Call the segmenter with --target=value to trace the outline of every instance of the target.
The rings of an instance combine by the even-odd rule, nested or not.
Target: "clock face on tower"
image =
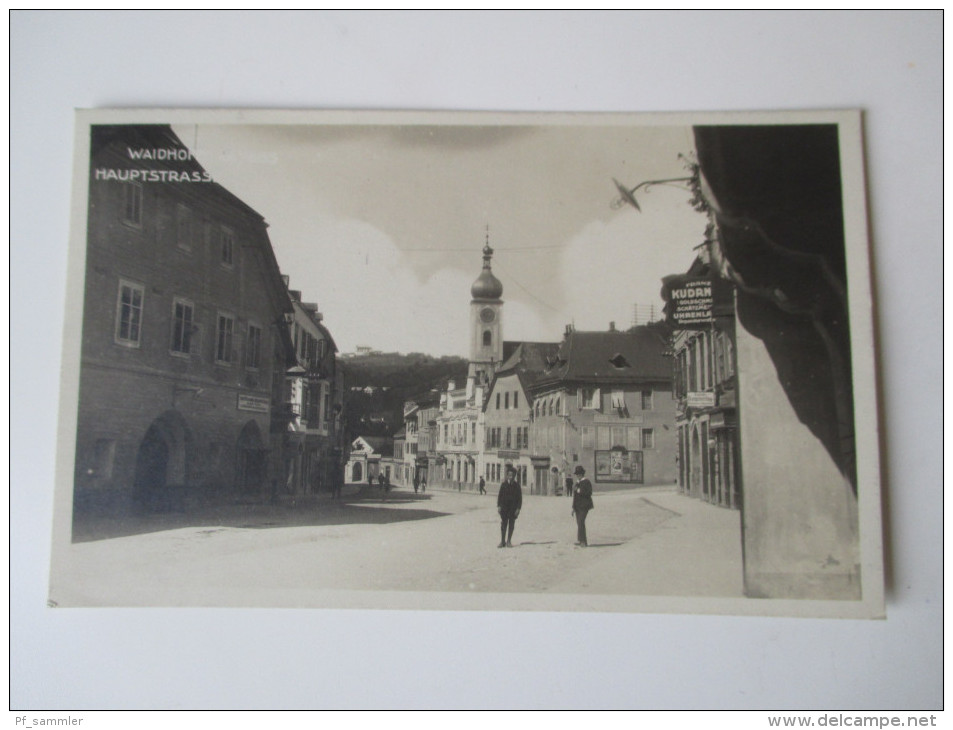
[[[480,317],[483,322],[488,324],[493,322],[495,319],[495,313],[493,309],[489,307],[483,308],[480,313]]]

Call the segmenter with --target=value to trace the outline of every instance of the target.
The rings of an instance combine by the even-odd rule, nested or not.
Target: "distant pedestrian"
[[[595,507],[592,498],[592,484],[585,476],[585,469],[579,464],[574,470],[577,480],[574,490],[572,513],[577,523],[577,545],[581,547],[587,547],[588,543],[585,523],[588,512]]]
[[[571,476],[567,475],[565,479],[565,485],[567,496],[572,497],[573,495],[573,479]]]
[[[426,493],[427,482],[426,477],[422,477],[421,482],[421,487],[422,493]]]
[[[383,474],[379,474],[378,477],[378,482],[379,488],[382,494],[385,492],[385,479]]]
[[[417,494],[419,490],[420,485],[420,481],[418,476],[415,475],[413,479],[413,485],[415,494]]]
[[[481,476],[479,480],[479,491],[481,495],[482,495],[486,494],[485,481],[483,477]]]
[[[516,469],[509,464],[506,468],[506,477],[499,490],[497,504],[498,512],[501,518],[501,540],[498,548],[512,547],[511,541],[515,526],[515,521],[520,514],[522,502],[522,493],[516,478]]]

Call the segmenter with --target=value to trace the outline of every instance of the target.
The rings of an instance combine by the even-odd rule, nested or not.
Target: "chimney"
[[[612,332],[616,332],[616,326],[614,321],[610,321],[609,326],[609,331]]]

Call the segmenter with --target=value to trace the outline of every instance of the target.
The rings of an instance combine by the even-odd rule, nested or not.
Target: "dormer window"
[[[609,361],[615,368],[619,369],[631,367],[630,363],[626,359],[621,353],[616,353]]]

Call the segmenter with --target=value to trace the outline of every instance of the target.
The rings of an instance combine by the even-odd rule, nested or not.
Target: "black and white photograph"
[[[660,726],[710,720],[735,727],[933,726],[943,707],[944,511],[943,10],[184,10],[10,11],[9,661],[10,727],[67,724],[106,730],[168,717],[185,728],[240,722],[314,723],[313,711],[429,710],[431,724],[491,719],[461,710],[645,711],[626,720]]]
[[[874,371],[869,338],[871,310],[859,112],[647,116],[621,115],[337,114],[98,110],[77,114],[76,255],[85,258],[82,293],[70,331],[79,337],[74,457],[62,480],[50,598],[54,606],[441,607],[637,610],[879,617],[883,611]]]

